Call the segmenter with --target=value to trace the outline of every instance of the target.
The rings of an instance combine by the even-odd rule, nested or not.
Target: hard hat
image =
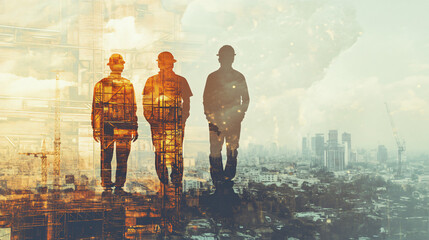
[[[109,63],[106,65],[112,65],[120,63],[120,64],[124,64],[126,62],[122,59],[124,58],[119,54],[115,53],[114,55],[113,53],[109,59]]]
[[[218,53],[217,56],[226,55],[236,55],[234,49],[233,50],[232,46],[228,45],[225,45],[220,48]]]
[[[158,56],[157,62],[158,60],[158,62],[171,63],[175,63],[176,61],[173,56],[172,53],[171,53],[167,51],[163,51],[165,52],[161,52]]]

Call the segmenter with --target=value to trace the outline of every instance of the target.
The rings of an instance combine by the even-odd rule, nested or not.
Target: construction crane
[[[43,191],[46,191],[47,189],[47,184],[48,170],[48,166],[47,155],[54,155],[54,152],[50,152],[46,151],[46,143],[44,139],[42,143],[42,148],[40,152],[33,152],[19,153],[21,154],[29,156],[33,155],[35,158],[40,157],[41,159],[41,165],[42,183],[42,187]]]
[[[55,102],[55,106],[54,111],[55,111],[54,120],[54,152],[46,152],[46,145],[45,140],[43,140],[41,152],[37,152],[19,153],[26,155],[32,155],[35,157],[41,157],[42,161],[42,181],[43,187],[47,187],[48,164],[47,159],[47,155],[54,155],[53,170],[53,186],[54,190],[58,192],[60,188],[60,178],[61,156],[61,146],[60,121],[61,123],[60,114],[60,91],[59,87],[60,73],[62,71],[54,71],[56,74]]]
[[[401,176],[402,160],[402,155],[403,153],[406,149],[405,145],[405,141],[400,139],[397,129],[394,123],[392,115],[390,111],[387,103],[385,103],[386,109],[389,116],[390,122],[395,140],[397,145],[398,151],[398,159],[397,176]]]
[[[55,71],[56,73],[56,82],[55,103],[55,114],[54,125],[55,123],[54,132],[54,163],[53,167],[54,181],[54,190],[59,190],[60,186],[60,177],[61,155],[61,146],[60,121],[61,123],[60,114],[60,91],[59,87],[60,73],[61,71]]]

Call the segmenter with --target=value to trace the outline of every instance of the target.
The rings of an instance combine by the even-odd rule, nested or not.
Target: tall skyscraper
[[[308,142],[306,137],[303,137],[302,140],[302,153],[304,156],[305,151],[306,153],[308,149]]]
[[[328,147],[336,147],[338,144],[338,130],[330,130],[329,133],[328,143]]]
[[[324,166],[325,164],[324,154],[325,148],[324,134],[320,133],[319,133],[315,135],[314,140],[314,152],[316,157],[315,160],[315,164],[319,166]]]
[[[310,148],[308,143],[308,139],[307,137],[303,137],[302,140],[302,159],[305,161],[309,160],[310,156],[310,151],[311,153]]]
[[[377,161],[380,163],[386,163],[388,158],[387,149],[384,145],[380,145],[378,146],[377,157]]]
[[[342,135],[342,142],[344,146],[344,151],[345,157],[344,155],[345,162],[345,166],[349,165],[351,161],[351,134],[349,133],[344,132]]]
[[[342,135],[342,142],[343,144],[347,144],[349,149],[351,149],[351,134],[349,133],[344,132]]]
[[[325,167],[329,169],[330,170],[344,170],[346,164],[345,163],[345,148],[343,145],[339,145],[338,142],[338,131],[336,130],[330,130],[329,132],[329,136],[328,143],[326,148],[325,157],[326,161],[325,162]]]
[[[310,148],[311,146],[311,151],[315,152],[316,138],[314,135],[312,138],[311,136]]]

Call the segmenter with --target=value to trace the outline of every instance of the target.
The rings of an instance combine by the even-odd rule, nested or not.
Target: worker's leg
[[[176,132],[176,136],[175,152],[174,154],[175,158],[173,162],[172,160],[171,167],[171,175],[170,175],[172,183],[177,187],[181,186],[182,184],[183,172],[183,156],[182,152],[183,148],[184,130],[180,128],[182,126],[179,126],[179,129]]]
[[[126,181],[127,169],[127,161],[129,156],[131,145],[131,139],[127,138],[123,138],[125,139],[120,139],[116,141],[116,156],[117,162],[116,175],[116,179],[115,184],[116,188],[120,188],[123,187]]]
[[[160,181],[164,184],[168,184],[168,170],[166,166],[166,163],[165,154],[159,152],[155,152],[155,165],[157,174]]]
[[[101,138],[101,167],[100,165],[101,171],[101,183],[102,187],[106,188],[110,188],[114,185],[113,184],[111,180],[111,163],[113,155],[114,145],[114,141],[112,136],[105,136]]]
[[[165,144],[164,139],[164,133],[162,129],[161,129],[158,124],[157,126],[152,126],[151,128],[152,136],[152,140],[155,150],[155,166],[158,177],[160,181],[164,184],[168,184],[168,171],[166,165],[165,149],[163,149]]]
[[[223,180],[223,168],[221,152],[223,144],[224,139],[224,135],[217,129],[211,124],[209,124],[210,149],[210,154],[209,158],[210,162],[210,172],[212,180],[215,185],[217,185],[217,181],[218,182]]]
[[[239,146],[239,140],[240,136],[241,124],[237,123],[233,125],[226,131],[226,138],[225,136],[226,141],[227,155],[227,162],[226,162],[224,174],[225,180],[232,180],[235,176],[236,172],[237,160],[238,151],[237,150]]]

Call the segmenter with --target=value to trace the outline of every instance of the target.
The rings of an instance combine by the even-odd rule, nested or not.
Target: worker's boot
[[[220,187],[222,187],[221,186],[223,182],[223,169],[222,158],[221,156],[215,157],[210,156],[209,158],[210,162],[210,172],[213,183],[215,185],[216,189]]]
[[[230,181],[234,178],[236,174],[237,158],[238,152],[236,149],[232,150],[228,149],[227,152],[227,160],[224,173],[224,178],[226,182]]]
[[[118,187],[119,186],[115,187],[115,189],[114,194],[118,196],[131,196],[132,194],[122,189],[124,188],[120,186]]]
[[[113,156],[113,142],[110,138],[104,137],[106,138],[101,141],[103,141],[101,145],[101,167],[100,165],[101,174],[100,172],[101,178],[101,184],[103,188],[110,188],[114,186],[114,185],[111,180],[111,174],[112,170],[111,163]]]
[[[183,159],[179,158],[178,157],[177,163],[172,163],[171,166],[171,173],[170,178],[171,176],[171,181],[176,188],[180,187],[182,186],[183,168]]]
[[[123,141],[117,141],[116,144],[116,159],[117,163],[116,172],[116,177],[115,184],[116,188],[124,186],[125,182],[126,182],[127,170],[127,164],[129,153],[130,153],[131,143],[130,141],[125,141],[121,140]]]
[[[112,197],[112,188],[110,187],[104,187],[102,194],[102,198],[108,198]]]

